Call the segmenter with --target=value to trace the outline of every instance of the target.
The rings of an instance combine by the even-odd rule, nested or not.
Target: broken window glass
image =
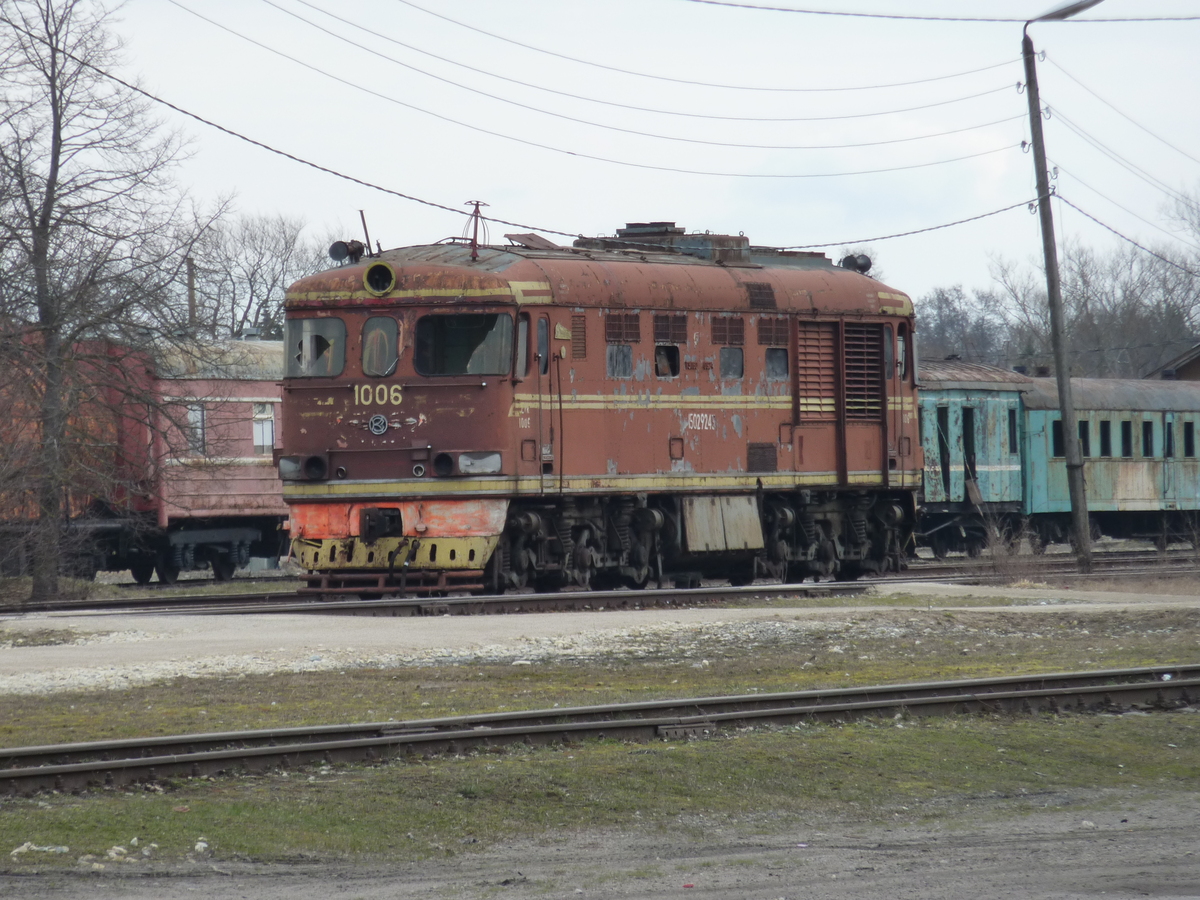
[[[341,374],[344,368],[346,327],[340,318],[309,318],[305,319],[291,319],[287,321],[285,343],[287,348],[286,377],[333,377]]]
[[[418,373],[427,376],[465,375],[499,375],[508,373],[512,356],[512,317],[506,314],[427,315],[418,320],[415,332],[414,364]]]

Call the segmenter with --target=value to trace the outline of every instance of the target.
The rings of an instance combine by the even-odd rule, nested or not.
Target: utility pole
[[[1042,128],[1042,112],[1037,80],[1034,49],[1027,27],[1034,22],[1063,20],[1097,4],[1102,0],[1076,0],[1061,5],[1042,15],[1025,23],[1022,46],[1030,120],[1031,139],[1034,158],[1051,330],[1061,416],[1061,425],[1071,511],[1071,519],[1079,570],[1087,574],[1092,569],[1090,526],[1085,488],[1084,465],[1080,447],[1077,418],[1071,391],[1070,374],[1064,338],[1061,288],[1051,205],[1051,196]]]

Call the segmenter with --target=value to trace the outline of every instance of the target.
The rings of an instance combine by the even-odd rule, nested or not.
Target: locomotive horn
[[[329,256],[335,261],[340,263],[348,258],[353,265],[360,260],[366,249],[364,243],[354,240],[348,241],[337,241],[332,244],[329,250]]]

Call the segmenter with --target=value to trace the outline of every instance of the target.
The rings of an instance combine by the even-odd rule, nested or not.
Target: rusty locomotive
[[[869,259],[851,256],[836,266],[823,255],[752,247],[746,237],[688,233],[671,223],[647,223],[563,248],[538,235],[506,235],[512,246],[482,246],[459,239],[371,254],[357,241],[333,245],[343,264],[295,283],[287,293],[282,445],[276,453],[288,508],[293,557],[310,573],[310,588],[325,593],[381,594],[658,584],[721,576],[742,584],[758,576],[844,579],[901,568],[911,545],[923,461],[916,419],[913,309],[909,297],[867,276]]]

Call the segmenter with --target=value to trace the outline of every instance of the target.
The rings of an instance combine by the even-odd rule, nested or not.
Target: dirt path
[[[1057,796],[1038,798],[1048,809],[1020,812],[1006,803],[968,802],[956,811],[941,810],[937,825],[869,826],[825,821],[784,835],[765,837],[748,829],[711,828],[689,842],[673,836],[601,833],[575,835],[546,843],[505,845],[451,859],[393,867],[305,866],[269,867],[198,863],[171,870],[141,873],[75,872],[56,875],[0,878],[0,895],[48,900],[86,896],[98,900],[180,900],[201,895],[276,900],[479,898],[503,897],[518,900],[553,897],[630,898],[715,898],[837,900],[872,898],[1073,900],[1077,898],[1200,897],[1200,797],[1190,796],[1162,800],[1133,796]]]

